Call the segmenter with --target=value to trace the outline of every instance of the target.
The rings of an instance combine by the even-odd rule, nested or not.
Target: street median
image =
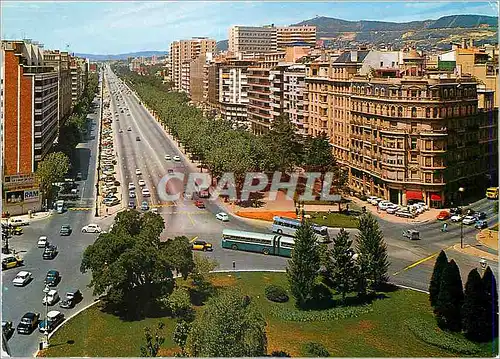
[[[274,216],[278,216],[296,219],[296,213],[293,211],[237,211],[235,214],[240,217],[252,219],[262,220],[272,222]]]

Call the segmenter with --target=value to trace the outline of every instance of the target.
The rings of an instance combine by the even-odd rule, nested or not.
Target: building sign
[[[37,189],[33,189],[29,190],[25,190],[24,193],[24,202],[35,202],[39,200],[39,190]]]
[[[7,204],[20,204],[24,202],[24,190],[20,190],[22,191],[7,191],[5,196]]]
[[[22,175],[15,175],[5,176],[4,178],[3,185],[7,188],[12,188],[32,185],[33,186],[37,182],[35,176],[35,174],[26,174]]]

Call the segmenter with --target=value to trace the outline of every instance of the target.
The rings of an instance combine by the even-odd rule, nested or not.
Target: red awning
[[[438,194],[431,194],[431,200],[434,201],[441,201],[442,199],[442,197]]]
[[[409,200],[423,200],[423,195],[421,191],[406,191],[406,199]]]

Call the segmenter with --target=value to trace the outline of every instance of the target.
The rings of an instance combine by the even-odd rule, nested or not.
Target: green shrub
[[[286,292],[285,289],[279,286],[275,285],[268,285],[265,289],[265,294],[267,299],[271,301],[281,303],[286,302],[290,299]]]
[[[474,343],[466,339],[461,337],[457,334],[452,334],[441,330],[433,323],[420,318],[413,318],[406,321],[406,324],[409,329],[416,337],[424,342],[458,354],[473,355],[480,352],[480,348]]]
[[[303,345],[302,349],[303,353],[302,354],[306,357],[328,357],[331,355],[330,354],[326,348],[321,344],[316,342],[308,342]]]
[[[278,350],[280,351],[273,351],[270,356],[273,357],[291,357],[290,354],[284,351]]]
[[[356,317],[373,311],[372,305],[337,307],[323,310],[313,310],[305,311],[297,309],[286,308],[286,307],[276,305],[272,307],[271,311],[272,315],[281,320],[299,322],[324,321],[336,320]]]

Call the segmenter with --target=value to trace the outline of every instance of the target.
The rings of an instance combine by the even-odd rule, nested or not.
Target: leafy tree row
[[[294,126],[288,119],[286,115],[281,115],[277,120],[273,122],[271,130],[263,136],[256,136],[228,121],[205,117],[200,109],[189,104],[189,100],[185,93],[168,92],[166,85],[158,84],[158,78],[151,76],[141,76],[131,72],[126,67],[114,67],[115,72],[132,87],[147,106],[153,110],[173,136],[180,143],[217,178],[226,172],[233,172],[237,182],[241,183],[246,172],[257,171],[271,172],[275,171],[288,172],[299,166],[308,171],[326,172],[331,171],[336,172],[337,187],[344,188],[347,180],[346,173],[340,169],[333,155],[327,134],[323,134],[317,137],[303,137],[296,134]]]
[[[486,269],[482,278],[477,269],[470,270],[464,290],[458,266],[453,259],[449,261],[444,251],[441,251],[436,260],[429,288],[429,299],[439,327],[443,329],[458,332],[463,331],[466,337],[475,341],[490,341],[498,335],[498,297],[496,280],[489,266]]]

